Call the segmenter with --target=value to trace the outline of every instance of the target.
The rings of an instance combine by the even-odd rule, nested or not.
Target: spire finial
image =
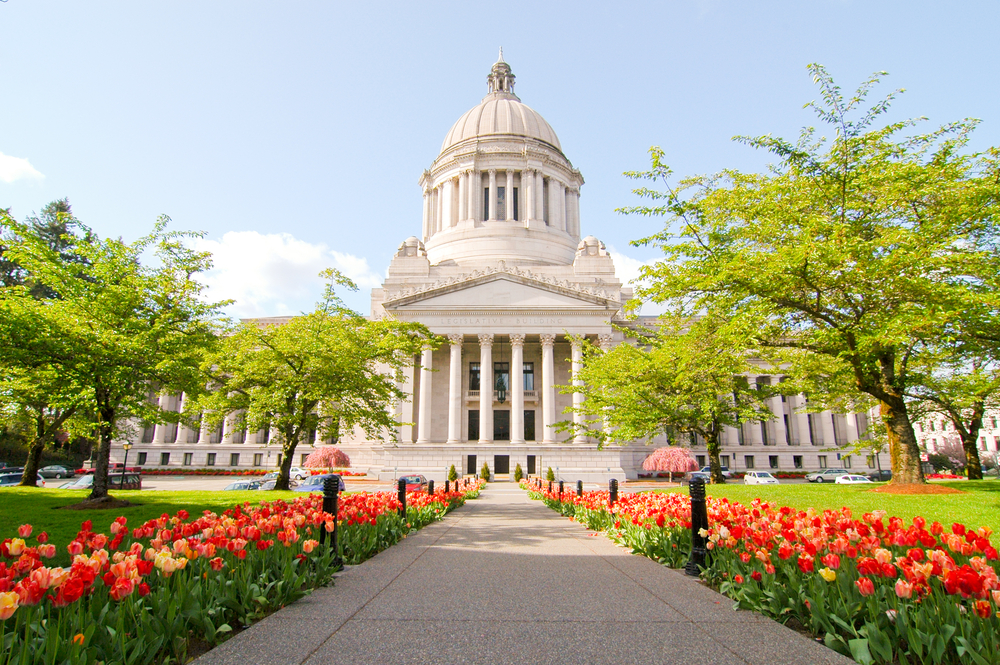
[[[503,59],[502,45],[499,50],[499,56],[498,61],[494,64],[488,77],[488,90],[490,94],[500,94],[509,95],[515,99],[513,92],[515,76],[513,74],[510,67]]]
[[[504,62],[502,46],[500,46],[499,49],[499,53],[498,62]]]

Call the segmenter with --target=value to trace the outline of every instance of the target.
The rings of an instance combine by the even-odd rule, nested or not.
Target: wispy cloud
[[[318,273],[327,268],[335,267],[358,284],[360,293],[352,295],[341,294],[354,309],[367,313],[368,289],[379,286],[383,280],[382,276],[371,269],[365,258],[332,250],[323,243],[314,244],[296,238],[290,234],[263,234],[253,231],[227,232],[219,239],[201,239],[194,242],[195,249],[213,253],[213,268],[200,278],[207,286],[211,300],[233,299],[235,303],[226,310],[232,315],[245,318],[254,317],[292,315],[311,310],[322,294],[323,282]]]
[[[35,180],[40,180],[44,178],[43,174],[33,167],[27,159],[10,156],[0,153],[0,180],[9,183],[24,179]]]
[[[613,246],[608,245],[608,251],[612,257],[615,267],[616,274],[623,284],[635,287],[639,279],[641,267],[651,265],[660,259],[639,260],[628,256],[620,252]],[[639,312],[643,315],[657,315],[663,313],[664,309],[661,305],[650,303],[644,303]]]

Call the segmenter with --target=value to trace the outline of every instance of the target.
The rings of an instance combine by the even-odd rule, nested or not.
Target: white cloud
[[[34,168],[27,159],[17,158],[0,153],[0,180],[10,184],[21,179],[41,180],[45,176]]]
[[[651,265],[660,259],[650,259],[644,261],[630,257],[620,252],[613,246],[608,245],[608,250],[614,263],[617,276],[623,283],[634,288],[639,277],[641,268],[647,265]],[[641,308],[640,313],[647,316],[657,315],[663,313],[664,309],[661,305],[650,303],[644,303]]]
[[[383,282],[383,277],[371,269],[365,258],[334,251],[323,243],[315,244],[300,240],[289,234],[263,234],[253,231],[227,232],[221,239],[201,239],[194,242],[195,249],[213,253],[213,268],[200,277],[208,287],[208,297],[213,300],[233,299],[235,303],[226,310],[233,316],[250,317],[292,315],[311,310],[322,294],[324,284],[318,273],[327,268],[335,267],[359,285],[358,294],[339,293],[355,309],[367,314],[368,289],[378,286]]]

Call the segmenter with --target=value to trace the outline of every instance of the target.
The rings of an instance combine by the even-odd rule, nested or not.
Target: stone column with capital
[[[837,445],[833,420],[833,413],[827,409],[818,414],[814,414],[814,418],[820,418],[821,429],[824,445],[831,446]]]
[[[480,171],[473,169],[471,173],[471,184],[472,192],[469,198],[469,217],[476,222],[481,222],[483,218],[480,209],[482,198],[482,180]]]
[[[598,334],[598,345],[602,352],[606,353],[611,350],[613,343],[613,334]],[[602,430],[606,433],[610,432],[611,426],[606,415],[605,414],[602,424]]]
[[[480,367],[480,394],[479,443],[493,443],[493,378],[492,347],[494,335],[482,333],[478,335],[481,350]],[[494,172],[491,171],[491,183],[495,178]]]
[[[489,180],[488,221],[495,221],[497,217],[497,186],[496,169],[488,169]]]
[[[155,445],[162,445],[165,441],[166,428],[168,427],[168,423],[156,423],[154,426],[153,438],[151,443]],[[169,395],[158,395],[154,402],[160,409],[165,410],[169,399]]]
[[[468,184],[468,173],[464,171],[460,173],[458,181],[458,207],[456,217],[458,224],[466,219],[466,212],[468,208],[467,198],[469,189]]]
[[[567,204],[567,232],[573,237],[577,239],[580,235],[579,199],[580,193],[579,187],[567,188],[566,198]]]
[[[194,443],[191,439],[193,433],[188,425],[185,424],[183,417],[178,424],[177,435],[175,443]],[[188,399],[186,393],[181,392],[178,396],[178,411],[183,415],[187,414],[188,410]]]
[[[523,368],[523,347],[525,334],[510,334],[511,352],[511,443],[524,443],[524,391]]]
[[[431,442],[432,416],[432,382],[433,350],[428,347],[423,349],[421,357],[418,416],[418,431],[417,444]]]
[[[568,231],[566,219],[566,191],[565,184],[561,182],[556,182],[554,187],[556,207],[554,216],[555,218],[555,227],[560,230],[564,231]]]
[[[199,444],[209,444],[210,442],[212,429],[208,422],[208,412],[201,412],[200,424],[197,442]]]
[[[775,438],[774,445],[786,445],[790,438],[786,430],[784,406],[781,395],[773,396],[769,401],[769,405],[772,412],[775,416],[774,428]]]
[[[449,334],[448,338],[450,345],[449,388],[449,412],[448,443],[461,443],[462,401],[462,352],[463,334]]]
[[[541,170],[535,170],[535,220],[544,221],[544,195],[545,191],[543,174]]]
[[[540,334],[540,341],[542,348],[542,381],[543,443],[555,443],[555,420],[556,416],[554,378],[554,350],[555,334]]]
[[[845,414],[846,437],[848,443],[854,443],[860,439],[860,433],[858,423],[857,414],[854,412],[849,412]]]
[[[456,212],[454,202],[455,195],[454,194],[455,185],[454,178],[449,178],[444,181],[442,189],[442,228],[445,229],[455,226],[455,222]]]
[[[426,242],[432,233],[430,225],[431,224],[430,205],[430,194],[428,189],[426,186],[423,191],[423,221],[422,228],[423,236],[422,240]]]
[[[505,197],[505,221],[514,221],[515,216],[514,203],[514,197],[513,193],[514,189],[514,174],[511,169],[507,169],[506,172]]]
[[[521,180],[524,199],[525,218],[523,221],[527,223],[535,220],[535,183],[534,170],[530,169],[526,169],[521,172]]]
[[[572,370],[572,384],[575,386],[582,386],[584,382],[577,377],[582,370],[582,340],[574,339],[571,340],[572,348],[571,354]],[[573,392],[572,399],[574,410],[573,417],[574,425],[579,428],[583,427],[585,419],[584,414],[578,410],[582,405],[584,401],[584,396],[582,392]],[[581,429],[577,429],[574,438],[574,443],[586,443],[586,438]]]

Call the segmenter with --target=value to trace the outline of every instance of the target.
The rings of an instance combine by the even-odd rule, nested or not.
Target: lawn
[[[34,535],[46,530],[57,549],[57,555],[50,565],[69,565],[69,558],[65,546],[75,537],[83,520],[93,519],[94,531],[108,533],[111,522],[118,516],[125,516],[131,529],[149,520],[165,513],[172,515],[183,508],[194,516],[207,509],[217,514],[242,502],[256,503],[278,499],[289,500],[307,495],[301,492],[276,491],[114,491],[113,497],[130,500],[136,506],[123,509],[97,510],[66,510],[65,506],[78,503],[87,496],[89,490],[30,489],[13,487],[0,490],[0,540],[17,536],[17,527],[26,523],[34,525]]]
[[[819,510],[849,507],[857,517],[877,509],[885,510],[891,516],[897,516],[908,522],[915,516],[922,516],[930,522],[937,521],[947,526],[959,522],[971,527],[988,526],[996,532],[992,540],[997,542],[1000,531],[1000,480],[950,481],[933,483],[961,490],[964,494],[926,495],[899,495],[871,492],[871,486],[795,484],[783,484],[775,486],[748,486],[735,483],[705,486],[709,496],[728,498],[745,504],[757,497],[799,509],[813,508]]]

